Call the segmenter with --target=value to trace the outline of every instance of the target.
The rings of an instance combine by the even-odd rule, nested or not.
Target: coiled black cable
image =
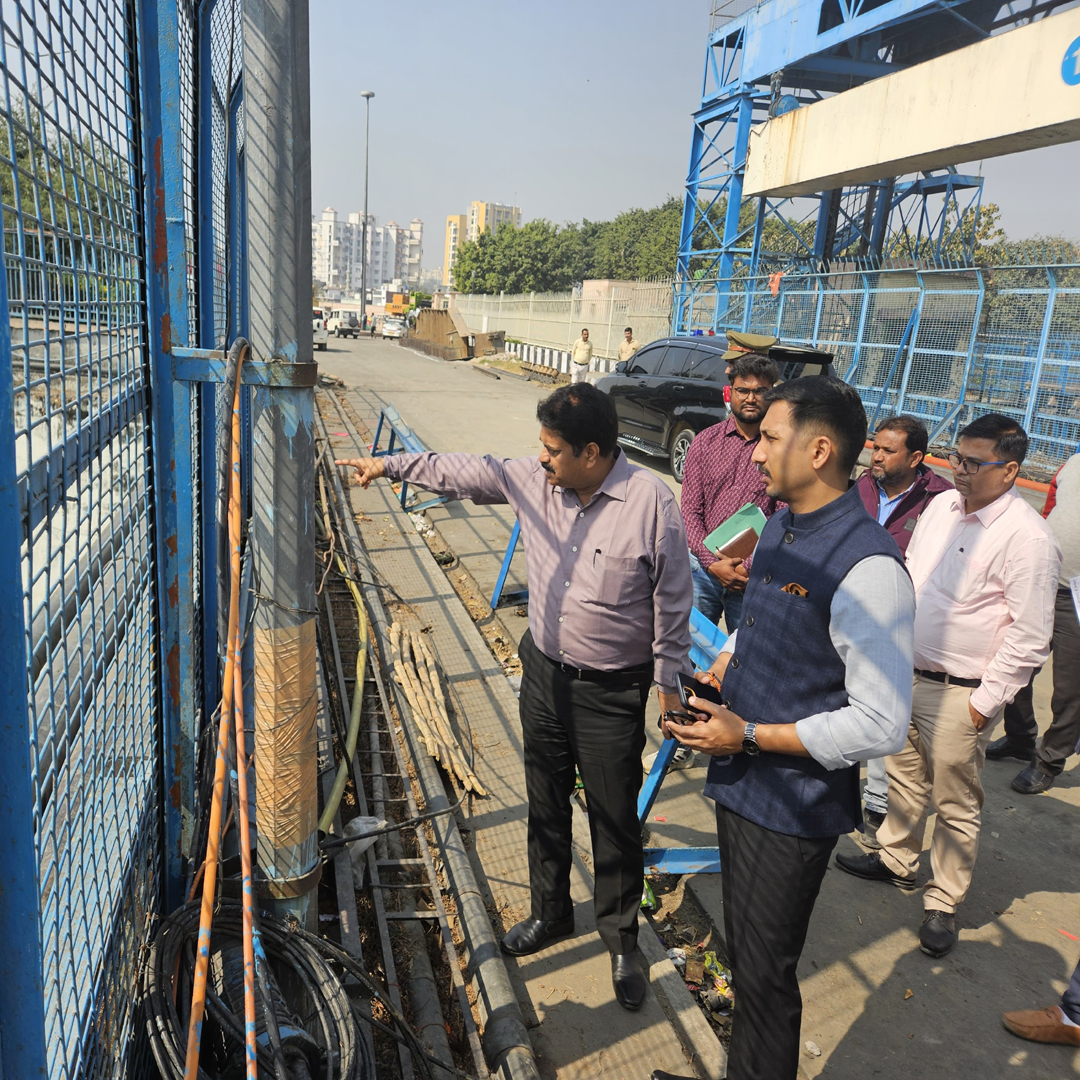
[[[368,991],[386,1005],[394,1021],[421,1055],[424,1051],[402,1017],[389,1006],[388,997],[355,960],[338,947],[302,930],[298,925],[264,917],[261,928],[263,945],[272,968],[292,976],[291,982],[303,988],[306,1001],[294,1010],[304,1019],[305,1040],[318,1047],[310,1069],[297,1069],[296,1076],[307,1074],[325,1080],[375,1080],[375,1065],[366,1039],[361,1036],[350,1000],[331,964],[348,969]],[[177,1008],[190,1000],[190,985],[194,962],[194,945],[198,935],[200,904],[192,901],[163,919],[149,952],[142,977],[142,999],[151,1049],[163,1080],[182,1080],[184,1070],[188,1020]],[[224,998],[207,986],[207,1020],[216,1024],[229,1053],[244,1047],[244,1017],[235,1015]],[[222,900],[214,918],[212,951],[222,942],[239,942],[242,937],[242,907],[238,901]],[[260,1039],[258,1047],[259,1070],[275,1076],[275,1052]],[[427,1080],[432,1076],[423,1058],[416,1062]],[[199,1080],[212,1080],[212,1074],[200,1065]]]

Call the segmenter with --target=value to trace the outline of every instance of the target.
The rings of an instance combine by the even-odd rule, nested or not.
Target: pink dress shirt
[[[961,678],[982,680],[971,693],[971,706],[984,716],[993,717],[1028,683],[1033,670],[1045,662],[1049,654],[1061,552],[1052,530],[1015,490],[1011,490],[974,514],[965,514],[963,497],[955,490],[938,495],[920,516],[905,557],[916,592],[914,668],[939,671]]]
[[[385,459],[386,475],[432,491],[481,504],[508,503],[517,515],[526,552],[529,590],[529,625],[537,648],[552,660],[584,669],[615,670],[654,661],[654,680],[666,691],[675,687],[678,673],[689,671],[689,620],[692,603],[692,585],[682,518],[671,490],[650,472],[629,462],[621,450],[610,472],[587,506],[582,506],[575,492],[551,485],[537,458],[507,459],[458,453],[399,454]]]

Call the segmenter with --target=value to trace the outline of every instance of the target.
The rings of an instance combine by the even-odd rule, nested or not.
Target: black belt
[[[573,679],[588,681],[603,684],[611,684],[639,682],[646,678],[651,681],[654,669],[652,662],[614,670],[585,669],[554,660],[541,652],[541,655],[564,674]]]
[[[969,679],[952,676],[944,672],[919,669],[915,669],[915,674],[935,681],[947,685],[955,685],[967,688],[975,688],[981,686],[981,679]]]

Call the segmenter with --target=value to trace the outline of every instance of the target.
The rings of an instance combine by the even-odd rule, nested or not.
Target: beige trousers
[[[585,364],[571,363],[571,374],[573,383],[579,383],[588,381],[587,376],[590,369],[590,364]]]
[[[967,894],[976,860],[984,794],[980,776],[992,730],[1002,717],[1003,709],[993,716],[980,734],[973,726],[968,709],[971,689],[947,685],[916,675],[913,683],[912,718],[905,747],[885,762],[889,782],[887,818],[877,832],[883,862],[894,873],[912,877],[917,873],[927,811],[938,813],[931,846],[932,878],[925,888],[924,907],[953,913]]]

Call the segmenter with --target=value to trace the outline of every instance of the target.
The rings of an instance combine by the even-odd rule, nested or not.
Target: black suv
[[[595,385],[613,398],[619,417],[619,440],[624,446],[655,456],[668,456],[674,478],[681,483],[686,455],[692,439],[701,430],[725,419],[729,412],[724,400],[727,362],[720,359],[726,350],[722,338],[666,338],[648,344],[626,361],[618,363],[614,373],[599,380]],[[830,354],[811,349],[777,345],[770,350],[770,357],[778,364],[783,382],[803,375],[834,374]]]

